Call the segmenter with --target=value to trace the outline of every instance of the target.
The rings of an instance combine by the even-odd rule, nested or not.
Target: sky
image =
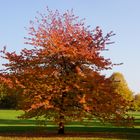
[[[140,93],[140,33],[140,0],[0,0],[0,51],[6,45],[8,51],[13,51],[20,52],[21,49],[29,47],[23,43],[25,42],[24,37],[28,37],[27,30],[26,32],[25,27],[29,27],[30,20],[34,20],[34,18],[37,14],[37,10],[43,14],[47,5],[52,11],[57,9],[61,12],[59,13],[63,13],[67,10],[73,9],[75,15],[81,19],[85,18],[86,25],[90,25],[94,29],[98,25],[103,31],[104,35],[108,32],[113,31],[117,34],[111,38],[111,41],[115,41],[115,43],[107,47],[110,49],[103,55],[107,58],[111,58],[113,63],[123,63],[123,65],[113,67],[113,69],[109,71],[105,71],[104,73],[107,76],[111,75],[114,72],[119,72],[123,74],[127,82],[130,89],[135,93]],[[0,60],[0,67],[3,62],[4,61]]]

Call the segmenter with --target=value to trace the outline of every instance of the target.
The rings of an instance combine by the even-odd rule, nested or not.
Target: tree
[[[114,72],[110,77],[110,78],[112,81],[112,85],[118,94],[121,94],[126,101],[127,99],[130,103],[128,105],[128,110],[133,110],[134,108],[134,98],[133,93],[129,88],[127,83],[122,73],[116,72]]]
[[[35,22],[31,21],[31,26],[29,29],[29,38],[25,38],[27,43],[34,47],[31,49],[23,49],[19,55],[15,52],[10,53],[5,50],[1,51],[3,54],[3,58],[10,61],[4,65],[7,68],[1,72],[1,80],[8,84],[12,88],[19,89],[22,91],[21,96],[22,97],[21,108],[26,112],[21,118],[28,118],[37,117],[51,118],[59,124],[59,133],[64,133],[64,124],[66,121],[77,120],[87,118],[95,117],[103,121],[110,121],[110,122],[122,125],[126,125],[131,119],[126,113],[126,107],[128,103],[121,95],[114,91],[111,85],[111,81],[103,75],[101,75],[101,70],[111,69],[113,64],[109,59],[105,59],[101,54],[102,51],[106,50],[106,45],[110,43],[109,38],[114,35],[112,31],[104,37],[101,29],[98,26],[94,31],[86,27],[83,21],[74,16],[73,12],[68,11],[62,15],[57,11],[54,12],[47,9],[48,14],[41,14],[36,18]]]
[[[140,93],[139,93],[135,95],[134,100],[134,108],[136,111],[140,111]]]
[[[12,90],[13,89],[8,89],[10,88],[6,85],[2,83],[0,85],[0,109],[13,109],[17,108],[17,103],[18,105],[17,101],[18,103],[18,93],[17,92]]]
[[[134,97],[133,99],[133,93],[129,88],[127,83],[122,73],[116,72],[114,72],[110,77],[110,79],[114,82],[112,82],[114,87],[116,91],[117,92],[122,95],[125,99],[129,101],[133,101]]]

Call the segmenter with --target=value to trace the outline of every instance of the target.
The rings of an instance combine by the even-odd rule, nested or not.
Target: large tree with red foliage
[[[57,11],[54,12],[47,9],[48,14],[41,14],[36,18],[34,22],[32,20],[29,30],[29,36],[26,40],[26,44],[32,45],[33,49],[24,49],[18,54],[14,52],[10,53],[5,50],[1,51],[4,59],[8,60],[8,63],[4,64],[5,69],[1,71],[1,80],[9,85],[9,87],[14,88],[20,91],[21,100],[20,104],[25,113],[22,117],[25,118],[39,117],[50,118],[58,123],[61,129],[66,121],[72,120],[76,120],[95,117],[103,121],[109,121],[118,124],[124,125],[131,119],[126,114],[126,110],[129,103],[119,94],[118,95],[111,86],[111,81],[100,73],[103,70],[111,69],[113,64],[109,59],[104,58],[101,54],[101,52],[106,50],[106,45],[110,43],[110,38],[113,34],[113,32],[108,33],[106,36],[103,36],[102,30],[98,27],[93,30],[85,26],[84,22],[77,17],[73,15],[73,12],[68,11],[62,15]]]

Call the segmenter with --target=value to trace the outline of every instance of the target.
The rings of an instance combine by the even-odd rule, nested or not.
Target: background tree
[[[18,108],[18,96],[17,92],[13,91],[13,89],[8,89],[10,88],[6,85],[1,83],[0,86],[0,109],[14,109]]]
[[[112,85],[117,93],[122,95],[123,97],[124,98],[129,101],[131,102],[128,107],[130,109],[134,108],[133,107],[134,99],[133,93],[129,88],[127,83],[122,73],[116,72],[114,72],[110,77],[111,81],[112,79],[112,84],[114,85]]]
[[[10,63],[5,64],[6,69],[1,72],[1,79],[7,83],[12,87],[16,89],[20,89],[23,91],[21,95],[22,99],[21,107],[25,112],[22,118],[40,117],[51,118],[59,124],[59,132],[64,133],[64,125],[65,121],[76,120],[87,118],[95,117],[103,121],[110,121],[110,122],[122,125],[126,125],[131,119],[126,113],[126,106],[128,105],[128,101],[119,94],[113,90],[110,80],[101,75],[100,71],[113,68],[110,60],[104,58],[101,54],[102,51],[106,50],[106,44],[110,44],[109,39],[114,34],[111,32],[104,37],[101,29],[98,26],[94,31],[86,27],[82,20],[78,20],[78,17],[74,16],[73,12],[68,11],[62,15],[57,11],[54,12],[47,9],[48,14],[39,14],[39,17],[36,17],[35,22],[31,21],[31,26],[29,29],[29,33],[30,37],[25,39],[27,40],[26,44],[32,45],[33,49],[23,49],[19,55],[14,52],[10,53],[5,50],[1,51],[3,54],[3,58],[7,59]]]
[[[140,111],[140,92],[138,95],[137,93],[134,97],[134,108],[136,111]]]
[[[127,83],[122,73],[116,72],[114,72],[110,77],[110,78],[113,82],[113,84],[117,92],[123,96],[126,100],[132,101],[133,99],[133,93],[129,88]]]

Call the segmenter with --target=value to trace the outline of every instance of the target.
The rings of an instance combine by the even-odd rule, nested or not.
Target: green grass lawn
[[[127,138],[131,138],[140,139],[140,112],[131,112],[130,114],[136,118],[135,123],[135,127],[133,128],[127,128],[119,127],[115,127],[109,124],[104,125],[95,119],[95,120],[89,122],[83,121],[85,122],[73,122],[66,124],[65,128],[66,134],[70,134],[74,133],[78,135],[82,135],[87,134],[87,133],[96,137],[102,135],[100,136],[106,137],[110,135],[110,134],[114,135],[111,137],[115,137],[120,138],[120,137]],[[15,135],[26,134],[28,135],[30,133],[33,135],[43,135],[47,136],[47,134],[57,134],[57,126],[52,122],[48,121],[46,127],[40,126],[35,119],[25,120],[21,120],[17,118],[22,112],[23,111],[7,110],[0,110],[0,135],[17,134]],[[64,138],[67,140],[69,140],[70,139],[66,138],[68,139]],[[74,139],[75,138],[71,139],[70,140],[74,140]],[[20,139],[22,140],[24,138]],[[12,139],[15,140],[17,139]],[[0,139],[1,140],[1,136]]]

